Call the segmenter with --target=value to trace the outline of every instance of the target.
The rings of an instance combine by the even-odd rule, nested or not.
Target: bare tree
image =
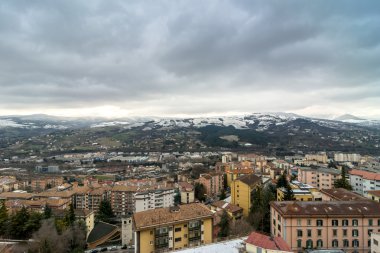
[[[230,235],[232,236],[236,236],[240,237],[241,236],[245,236],[249,234],[254,230],[252,226],[249,223],[249,222],[242,218],[242,219],[236,221],[231,223],[230,230]]]

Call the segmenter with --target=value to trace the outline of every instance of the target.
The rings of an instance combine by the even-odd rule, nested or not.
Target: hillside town
[[[22,252],[26,250],[42,249],[61,236],[66,236],[61,243],[51,247],[54,252],[90,252],[111,251],[144,253],[149,252],[204,252],[223,247],[224,252],[325,252],[379,252],[378,243],[380,239],[380,157],[340,152],[320,152],[281,157],[267,156],[263,154],[230,152],[116,153],[102,153],[66,154],[53,157],[33,157],[26,159],[3,159],[1,163],[0,192],[0,231],[2,239],[1,252]],[[47,231],[49,227],[57,230],[55,238]]]

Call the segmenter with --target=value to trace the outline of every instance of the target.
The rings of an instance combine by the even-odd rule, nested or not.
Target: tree
[[[200,201],[205,201],[206,197],[206,189],[203,184],[199,183],[196,183],[195,186],[195,198],[196,198]]]
[[[176,189],[174,197],[174,203],[175,205],[179,205],[181,202],[181,197],[180,193],[178,189]]]
[[[44,210],[44,219],[48,219],[51,218],[52,214],[52,209],[47,205],[45,205]]]
[[[276,186],[278,188],[286,187],[286,186],[288,179],[287,181],[286,169],[281,175],[278,180]]]
[[[270,185],[264,188],[261,186],[257,187],[252,194],[252,203],[249,214],[248,220],[254,229],[269,233],[270,231],[270,202],[275,200],[275,194],[274,187]]]
[[[4,235],[6,232],[6,225],[8,222],[8,214],[7,209],[5,205],[5,201],[3,199],[0,204],[1,205],[0,210],[0,235]]]
[[[220,227],[220,230],[218,234],[219,237],[227,237],[229,234],[229,217],[227,212],[225,211],[227,210],[223,210],[222,217],[221,215],[221,220],[218,226]]]
[[[113,217],[115,217],[115,216],[112,209],[111,203],[107,200],[102,200],[100,203],[98,212],[96,216],[96,220],[99,221],[110,222]]]
[[[65,215],[65,222],[67,226],[72,226],[74,223],[76,218],[75,215],[74,209],[72,204],[70,204],[68,210],[66,210]]]
[[[247,236],[251,231],[252,233],[253,228],[244,218],[240,218],[242,219],[236,220],[231,224],[229,233],[231,234],[229,235],[238,236],[236,237]]]
[[[352,189],[352,187],[348,181],[347,182],[346,175],[346,168],[344,167],[342,167],[341,172],[341,178],[335,181],[334,183],[334,187],[337,188],[343,188],[351,191]]]
[[[226,199],[226,194],[224,189],[223,188],[220,194],[219,199],[222,200]]]
[[[289,201],[294,200],[294,194],[292,189],[289,183],[288,182],[285,188],[285,192],[284,195],[282,199],[282,201]]]
[[[18,239],[26,239],[27,235],[27,232],[24,225],[28,222],[29,218],[29,213],[25,207],[23,207],[13,215],[10,218],[10,226],[8,226],[8,234],[11,238]]]

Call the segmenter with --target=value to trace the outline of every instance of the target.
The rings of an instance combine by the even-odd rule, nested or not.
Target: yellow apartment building
[[[231,182],[231,203],[243,209],[243,215],[244,217],[248,217],[251,205],[251,195],[254,189],[262,184],[262,182],[261,178],[253,174],[250,175],[246,175],[241,177]]]
[[[213,227],[213,214],[208,207],[200,203],[189,204],[173,207],[155,209],[140,212],[133,214],[133,228],[135,235],[135,252],[140,253],[149,253],[164,252],[197,246],[204,244],[212,243]]]

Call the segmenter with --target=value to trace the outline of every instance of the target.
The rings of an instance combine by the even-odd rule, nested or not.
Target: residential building
[[[351,153],[353,154],[343,153],[335,153],[334,156],[334,160],[337,162],[356,162],[356,163],[360,162],[361,158],[361,155],[359,154]]]
[[[185,182],[180,182],[178,183],[181,200],[181,204],[186,204],[193,203],[195,198],[195,190],[193,185],[189,183]]]
[[[298,170],[298,181],[302,182],[303,183],[308,184],[319,189],[319,190],[324,189],[330,189],[334,187],[334,184],[337,179],[341,178],[341,173],[339,170],[335,169],[318,167],[319,168],[303,167],[299,167]]]
[[[112,208],[115,214],[115,215],[120,216],[131,214],[135,211],[134,198],[134,196],[138,189],[139,188],[135,186],[119,185],[115,185],[111,190],[111,198],[110,196],[111,204]]]
[[[322,199],[322,195],[318,189],[314,187],[307,184],[302,183],[298,181],[293,181],[289,183],[292,190],[294,196],[294,200],[303,201],[321,201]],[[286,190],[285,188],[278,188],[277,191],[277,200],[279,201],[283,200]]]
[[[254,164],[252,162],[248,161],[241,161],[243,162],[235,163],[230,163],[227,165],[225,165],[225,174],[227,182],[227,186],[230,187],[233,180],[235,180],[241,176],[246,175],[254,174],[255,172]]]
[[[370,237],[371,233],[380,229],[380,204],[372,201],[334,201],[326,202],[322,201],[314,202],[286,201],[281,202],[271,202],[271,208],[270,212],[271,216],[271,235],[282,237],[295,252],[303,252],[303,248],[310,249],[337,249],[344,248],[347,253],[352,253],[356,252],[365,253],[370,250]]]
[[[247,253],[280,253],[293,252],[290,248],[288,244],[280,237],[273,237],[257,232],[252,232],[245,241],[246,243],[246,248],[245,248]]]
[[[174,188],[163,188],[159,189],[149,189],[145,191],[138,192],[134,194],[134,205],[135,209],[134,212],[139,212],[148,210],[152,209],[168,207],[174,206],[174,198],[176,193]]]
[[[92,230],[93,230],[95,222],[95,214],[93,211],[87,210],[82,210],[74,209],[74,212],[76,220],[82,220],[86,227],[86,236],[87,238]],[[66,210],[54,210],[53,208],[53,216],[59,218],[64,219],[66,214]]]
[[[370,252],[373,253],[379,253],[380,251],[380,233],[378,232],[372,232],[371,235],[371,248]]]
[[[221,201],[217,201],[210,204],[210,208],[211,210],[216,212],[223,211],[225,210],[233,222],[240,219],[243,215],[243,209],[240,207],[236,205],[220,200]]]
[[[380,190],[376,190],[372,191],[368,191],[367,193],[367,196],[368,198],[377,202],[380,202]]]
[[[87,208],[96,212],[99,210],[100,203],[101,201],[106,199],[109,200],[109,189],[104,187],[100,187],[100,188],[90,190],[87,196]],[[112,201],[110,201],[111,203],[112,206]]]
[[[174,207],[149,210],[133,214],[133,221],[135,244],[135,252],[140,253],[163,252],[201,245],[204,244],[208,244],[212,242],[212,236],[213,214],[206,206],[200,203],[193,203]]]
[[[195,181],[199,183],[203,184],[206,190],[206,194],[211,197],[216,196],[222,191],[224,184],[224,174],[220,172],[212,172],[205,174],[201,174],[199,179]]]
[[[367,199],[360,195],[354,192],[347,190],[343,188],[334,188],[332,189],[323,189],[320,191],[322,195],[322,201],[346,201],[355,200],[353,201],[360,200],[364,201],[367,200]]]
[[[243,209],[243,216],[248,217],[251,205],[251,197],[252,193],[256,188],[262,184],[262,180],[261,177],[259,177],[253,174],[249,175],[246,175],[241,177],[231,182],[231,203]]]
[[[356,192],[361,195],[368,197],[368,191],[379,190],[380,190],[380,173],[371,172],[362,170],[354,169],[349,172],[350,182],[354,192]]]
[[[321,153],[311,154],[307,154],[305,155],[305,159],[309,161],[318,161],[316,162],[325,164],[328,162],[328,158],[325,152],[319,152]]]

